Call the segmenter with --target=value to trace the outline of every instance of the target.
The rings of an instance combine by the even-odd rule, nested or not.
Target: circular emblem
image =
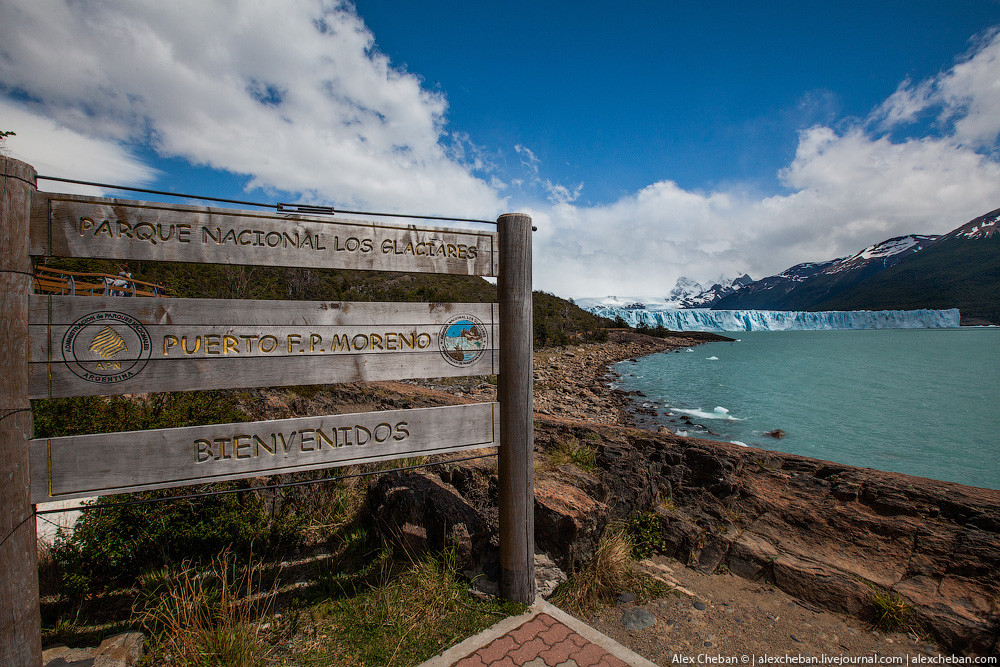
[[[439,335],[439,346],[442,356],[452,365],[462,367],[472,365],[482,357],[488,346],[488,336],[486,327],[480,320],[470,315],[460,315],[450,319],[442,328]]]
[[[79,377],[92,383],[109,384],[124,381],[136,375],[144,368],[151,355],[151,337],[141,322],[127,314],[110,311],[100,311],[83,316],[71,325],[63,337],[61,348],[64,362]]]

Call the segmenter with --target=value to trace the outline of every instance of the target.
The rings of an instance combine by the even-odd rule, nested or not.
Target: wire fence
[[[145,193],[178,198],[234,204],[272,209],[278,212],[318,215],[333,215],[337,214],[369,216],[475,223],[497,225],[497,221],[446,216],[347,210],[326,206],[302,204],[258,202],[188,194],[87,181],[50,176],[38,175],[36,179],[124,191]]]

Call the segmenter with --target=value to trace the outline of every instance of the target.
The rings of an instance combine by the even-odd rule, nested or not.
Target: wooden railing
[[[34,266],[35,292],[41,294],[60,294],[82,296],[123,296],[168,297],[167,290],[161,285],[134,279],[126,276],[85,272],[73,272],[41,266]]]

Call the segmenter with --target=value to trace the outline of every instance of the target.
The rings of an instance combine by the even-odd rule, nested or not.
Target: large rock
[[[137,664],[142,655],[144,635],[138,631],[120,634],[107,638],[97,648],[70,648],[63,645],[54,646],[44,650],[42,659],[44,667],[132,667]]]
[[[535,547],[539,550],[550,554],[563,570],[577,571],[592,557],[599,539],[608,521],[608,507],[574,486],[554,479],[536,479],[534,489]]]
[[[491,532],[485,520],[453,487],[431,473],[416,471],[383,475],[369,490],[369,501],[375,525],[385,540],[414,555],[428,550],[438,551],[448,547],[455,548],[459,568],[472,572],[482,572],[489,557]]]

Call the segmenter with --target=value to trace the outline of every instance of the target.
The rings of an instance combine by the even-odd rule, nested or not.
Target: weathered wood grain
[[[33,426],[27,383],[28,347],[28,303],[32,285],[32,266],[28,251],[28,209],[36,175],[32,166],[0,155],[0,307],[0,485],[0,637],[0,665],[41,665],[40,621],[37,572],[35,522],[28,492],[29,465],[27,447]]]
[[[35,193],[31,209],[31,255],[320,268],[330,268],[497,276],[498,263],[496,232],[409,226],[293,214],[249,211],[48,193]]]
[[[28,388],[32,398],[306,384],[493,374],[497,371],[499,330],[496,304],[461,304],[247,301],[105,297],[35,296],[31,300],[29,315],[31,341]],[[446,339],[448,324],[467,321],[476,325],[467,337]],[[477,346],[467,354],[453,348],[457,344]]]
[[[499,403],[478,404],[300,418],[291,419],[31,440],[31,497],[33,503],[181,486],[296,472],[495,446],[499,437]]]
[[[503,407],[501,427],[502,443],[499,456],[500,566],[500,590],[502,597],[529,604],[535,597],[534,558],[533,423],[532,338],[532,267],[531,218],[522,214],[509,214],[500,217],[498,223],[501,248],[500,277],[498,283],[500,321],[504,334],[500,344],[500,371],[498,379],[498,399]]]

